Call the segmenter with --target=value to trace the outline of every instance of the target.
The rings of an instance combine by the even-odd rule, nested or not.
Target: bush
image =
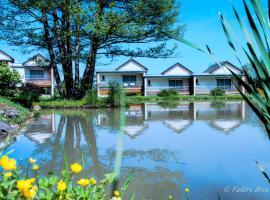
[[[211,90],[210,93],[211,96],[224,96],[225,94],[225,90],[220,88],[215,88]]]
[[[120,106],[124,105],[125,103],[126,97],[125,99],[125,94],[122,88],[118,83],[114,82],[110,82],[109,85],[109,91],[108,96],[106,100],[109,105],[117,107]]]
[[[21,84],[21,81],[19,73],[15,70],[10,68],[7,64],[0,64],[0,96],[13,97],[18,91],[17,87]]]
[[[168,98],[177,96],[178,94],[177,90],[175,89],[167,89],[169,90],[165,89],[162,89],[157,95],[160,97],[164,97]]]
[[[32,107],[33,103],[38,101],[39,99],[39,95],[40,94],[31,92],[29,93],[22,93],[14,97],[12,100],[26,107]]]
[[[36,93],[40,94],[44,91],[43,90],[42,88],[35,85],[31,83],[27,83],[23,84],[20,88],[21,92],[26,93]]]
[[[86,98],[85,96],[86,104],[89,105],[97,105],[98,101],[97,91],[92,89],[93,90],[89,90],[87,93]]]

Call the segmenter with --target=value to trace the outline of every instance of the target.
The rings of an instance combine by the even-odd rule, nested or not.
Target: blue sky
[[[185,33],[185,38],[203,47],[207,43],[212,49],[216,56],[220,60],[227,60],[239,66],[227,44],[219,19],[218,12],[220,12],[232,23],[232,27],[235,29],[236,33],[240,33],[239,27],[237,25],[232,10],[230,0],[182,0],[181,12],[178,21],[183,24],[186,24],[188,29]],[[194,72],[199,73],[205,70],[213,61],[206,55],[182,44],[177,43],[178,47],[175,53],[177,57],[173,58],[161,59],[138,58],[134,58],[149,69],[149,73],[154,74],[158,74],[177,62],[179,62]],[[118,57],[113,61],[106,59],[100,59],[98,63],[97,69],[111,69],[115,68],[130,58],[126,57]],[[23,62],[32,55],[25,55],[16,50],[16,47],[11,47],[2,42],[0,45],[0,49],[4,50],[15,58],[16,62]],[[244,16],[242,1],[240,0],[234,0],[233,3],[240,11],[240,15]],[[242,60],[245,60],[244,56]]]

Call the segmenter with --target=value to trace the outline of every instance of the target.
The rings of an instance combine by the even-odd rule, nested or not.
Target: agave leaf
[[[251,90],[250,86],[243,81],[238,75],[229,68],[227,68],[235,77],[242,86],[249,92],[254,102],[255,101],[258,107],[259,106],[265,108],[265,104],[261,96],[257,93],[252,90]],[[236,85],[237,88],[244,98],[249,104],[252,104],[251,108],[257,113],[255,114],[259,114],[260,119],[262,118],[263,123],[267,123],[267,122],[263,117],[263,116],[260,111],[248,97],[247,95],[242,92],[240,88]]]
[[[262,56],[263,61],[265,64],[265,65],[270,67],[270,60],[268,54],[268,53],[265,47],[262,39],[255,23],[253,19],[249,9],[247,5],[246,0],[244,0],[244,5],[248,19],[250,25],[253,33],[253,35],[256,41],[259,48],[260,52]],[[270,72],[266,66],[266,68],[269,76]],[[263,29],[262,31],[264,31]]]
[[[270,183],[270,179],[266,172],[264,170],[261,164],[256,160],[255,161],[258,167],[262,173],[269,183]]]
[[[235,15],[242,30],[243,31],[247,41],[247,45],[250,52],[256,65],[259,66],[260,64],[260,62],[255,52],[255,49],[252,43],[251,37],[246,27],[244,26],[242,21],[238,14],[238,13],[234,6],[232,5]],[[264,71],[267,77],[269,77],[269,73],[267,69],[265,68],[264,67]]]
[[[259,21],[260,25],[263,30],[264,39],[267,47],[267,51],[269,52],[270,51],[269,46],[269,42],[267,36],[268,30],[267,21],[267,17],[265,12],[260,1],[261,0],[251,0],[251,3],[255,11],[257,17]]]
[[[131,200],[135,200],[135,193],[133,193],[130,199]]]

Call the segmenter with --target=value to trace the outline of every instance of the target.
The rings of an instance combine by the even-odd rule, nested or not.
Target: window
[[[181,80],[169,80],[169,87],[181,87],[183,85],[183,81]]]
[[[200,80],[196,79],[196,85],[200,85],[199,81]]]
[[[105,75],[102,75],[102,81],[105,81]]]
[[[40,79],[44,78],[44,71],[42,70],[30,70],[30,79]]]
[[[136,83],[136,76],[134,75],[126,75],[124,76],[123,77],[123,82],[127,84],[131,84],[129,83],[134,84]]]
[[[150,86],[151,86],[151,80],[147,80],[147,85]]]
[[[217,86],[224,89],[230,89],[232,84],[231,83],[231,79],[217,79]]]

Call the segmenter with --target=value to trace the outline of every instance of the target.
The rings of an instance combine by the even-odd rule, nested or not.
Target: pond
[[[63,158],[61,144],[63,144],[70,162],[80,161],[83,154],[87,174],[101,180],[104,174],[113,171],[117,144],[119,136],[119,122],[122,115],[125,120],[122,167],[122,175],[125,176],[133,170],[133,179],[129,189],[129,193],[136,192],[136,199],[143,200],[166,200],[170,194],[175,199],[185,199],[184,188],[190,188],[190,199],[218,199],[218,193],[222,200],[270,199],[270,188],[255,162],[255,158],[262,164],[266,171],[270,172],[270,143],[267,135],[257,117],[244,102],[185,102],[181,103],[147,103],[139,105],[132,105],[123,112],[118,109],[106,109],[82,111],[73,110],[65,111],[45,111],[27,126],[6,150],[15,149],[12,156],[25,166],[29,157],[36,158],[44,175],[51,171],[57,173],[62,168]]]

